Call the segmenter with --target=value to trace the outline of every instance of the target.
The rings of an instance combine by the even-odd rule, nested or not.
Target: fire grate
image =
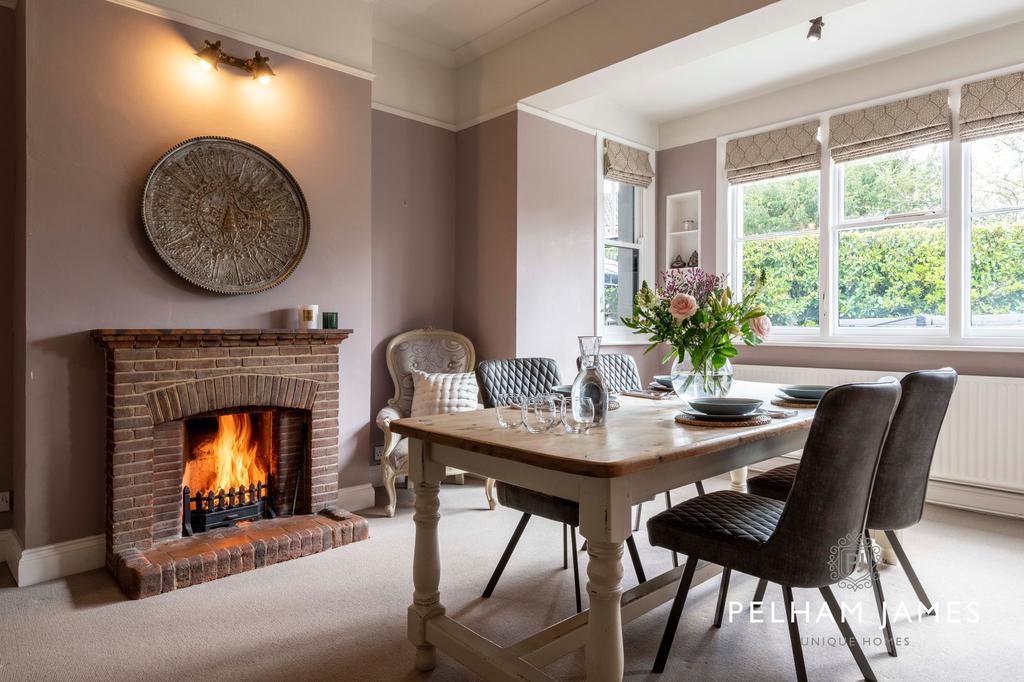
[[[276,517],[269,495],[270,479],[266,482],[227,491],[221,489],[217,494],[212,491],[192,493],[187,485],[182,488],[182,535],[186,537],[213,529],[230,527],[241,521]]]

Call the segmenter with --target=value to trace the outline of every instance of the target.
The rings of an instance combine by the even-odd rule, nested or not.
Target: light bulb
[[[268,75],[264,75],[257,78],[258,82],[263,85],[268,85],[271,81],[271,77]]]

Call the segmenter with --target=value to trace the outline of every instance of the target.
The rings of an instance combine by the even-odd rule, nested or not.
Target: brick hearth
[[[103,330],[91,332],[106,350],[107,416],[106,533],[108,566],[130,598],[141,598],[344,545],[368,537],[366,520],[335,508],[337,498],[339,345],[351,330]],[[275,444],[280,460],[280,491],[303,481],[295,493],[297,515],[247,523],[182,539],[181,534],[181,488],[185,445],[184,419],[227,411],[268,408],[275,410]],[[291,511],[278,494],[277,513]]]

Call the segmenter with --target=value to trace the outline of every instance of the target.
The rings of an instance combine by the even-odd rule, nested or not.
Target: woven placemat
[[[689,417],[679,412],[675,417],[675,422],[686,425],[721,428],[729,428],[742,427],[759,426],[771,423],[772,419],[769,415],[762,415],[743,421],[712,421]]]
[[[819,403],[803,403],[790,401],[776,397],[771,400],[771,404],[776,406],[783,407],[801,409],[815,409]]]

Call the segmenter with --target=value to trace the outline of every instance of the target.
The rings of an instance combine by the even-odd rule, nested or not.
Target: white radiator
[[[932,468],[928,496],[929,502],[1024,518],[1024,379],[996,377],[960,376],[937,446]],[[834,384],[854,381],[875,380],[883,376],[902,376],[892,372],[752,365],[735,365],[735,379],[781,383]]]

